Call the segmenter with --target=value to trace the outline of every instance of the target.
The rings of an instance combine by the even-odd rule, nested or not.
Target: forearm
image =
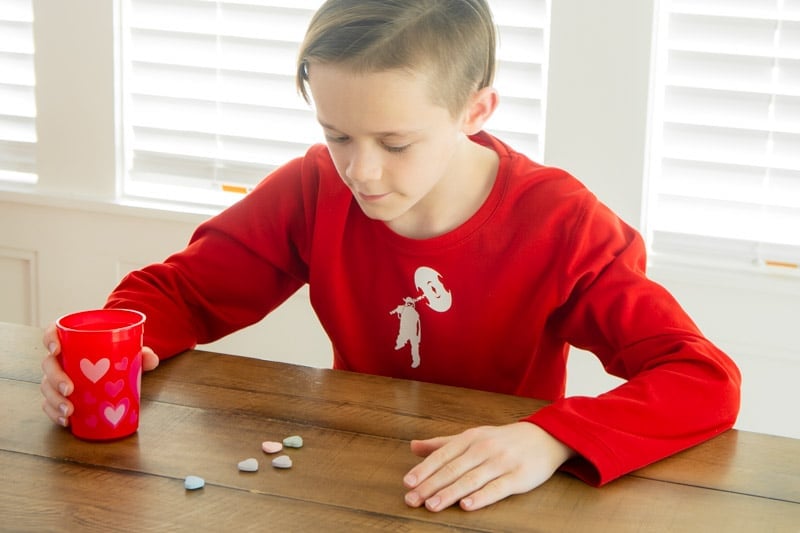
[[[684,340],[683,348],[663,357],[619,387],[596,398],[581,397],[565,398],[546,407],[525,419],[539,425],[555,437],[576,450],[578,456],[564,467],[592,485],[601,485],[630,472],[709,439],[732,427],[738,413],[740,394],[740,373],[730,359],[703,339],[694,346]]]

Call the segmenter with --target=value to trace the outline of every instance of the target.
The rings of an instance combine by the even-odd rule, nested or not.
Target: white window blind
[[[36,182],[36,127],[35,80],[33,56],[34,51],[33,34],[33,16],[31,0],[3,0],[0,4],[0,180],[30,183]]]
[[[487,130],[496,135],[513,147],[540,162],[544,149],[545,107],[547,82],[546,78],[549,40],[550,0],[488,0],[498,27],[497,71],[494,84],[500,94],[500,104],[495,114],[487,124]]]
[[[666,257],[693,256],[701,261],[746,268],[772,266],[799,273],[800,257],[800,0],[661,0],[656,85],[656,114],[653,126],[652,192],[648,229],[652,237],[653,255]]]
[[[215,206],[229,205],[276,167],[305,152],[310,144],[324,140],[310,107],[295,93],[294,78],[296,55],[308,23],[320,0],[127,0],[122,13],[123,91],[123,139],[125,159],[124,195],[183,201]],[[496,0],[491,2],[500,30],[499,66],[496,81],[502,100],[500,110],[491,122],[492,129],[514,146],[537,158],[542,153],[544,68],[549,0]]]

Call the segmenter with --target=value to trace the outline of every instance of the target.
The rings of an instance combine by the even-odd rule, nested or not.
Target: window
[[[36,179],[35,149],[36,143],[36,112],[34,88],[35,82],[33,55],[33,16],[31,0],[4,0],[0,5],[0,180],[28,183],[34,183]]]
[[[294,78],[296,52],[310,18],[321,0],[127,0],[122,10],[124,191],[127,196],[182,200],[211,206],[227,206],[264,177],[271,169],[305,152],[309,145],[324,139],[308,105],[295,93]],[[542,153],[544,68],[548,0],[495,0],[491,2],[500,30],[499,62],[496,83],[502,98],[500,109],[489,125],[507,141],[535,158]]]
[[[651,189],[648,230],[652,238],[653,256],[665,258],[692,255],[702,261],[738,268],[776,267],[799,274],[800,258],[800,0],[663,0],[660,5],[656,87],[652,136]]]

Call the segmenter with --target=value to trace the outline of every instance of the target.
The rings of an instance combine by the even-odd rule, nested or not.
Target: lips
[[[359,198],[366,202],[376,202],[386,197],[391,193],[373,194],[367,194],[358,192]]]

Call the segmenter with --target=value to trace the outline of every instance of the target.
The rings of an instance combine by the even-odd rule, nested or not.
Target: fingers
[[[440,448],[455,437],[450,436],[448,437],[438,437],[425,440],[411,440],[411,452],[420,457],[426,457],[436,450]]]
[[[414,492],[418,495],[415,503],[419,504],[423,502],[428,511],[438,512],[460,501],[463,508],[467,510],[472,510],[476,496],[483,490],[487,490],[492,482],[496,482],[502,479],[503,471],[498,468],[495,461],[488,460],[475,464],[482,459],[473,454],[468,454],[445,466],[437,473],[436,478],[431,479],[429,484],[424,483],[411,492],[407,500],[414,502]],[[491,492],[487,491],[486,496],[479,496],[477,501],[482,502],[491,498]],[[507,493],[498,495],[493,501],[506,497]],[[444,488],[437,490],[439,484],[444,484]],[[433,490],[431,495],[426,495]]]
[[[405,485],[411,489],[406,495],[405,500],[409,506],[418,507],[424,504],[430,511],[438,511],[450,506],[464,496],[475,492],[501,474],[494,466],[491,453],[484,449],[482,438],[483,428],[475,428],[456,436],[438,438],[412,442],[412,450],[419,455],[427,455],[427,459],[410,471],[404,479]]]
[[[72,404],[61,396],[57,394],[49,383],[46,376],[44,376],[40,387],[44,398],[42,402],[42,408],[46,415],[55,423],[67,427],[68,421],[73,409]]]
[[[58,361],[54,355],[50,354],[42,361],[42,369],[44,374],[40,385],[40,389],[44,398],[42,405],[43,410],[52,421],[62,426],[67,426],[69,418],[73,411],[73,405],[67,398],[73,391],[73,383],[63,371]]]
[[[42,343],[48,351],[50,355],[57,356],[60,352],[60,343],[58,337],[55,323],[52,323],[46,327],[43,334]]]
[[[447,436],[424,440],[415,440],[411,442],[411,446],[412,452],[419,456],[429,458],[410,470],[404,478],[404,483],[407,488],[416,488],[419,484],[427,479],[438,471],[442,466],[447,464],[463,452],[467,443],[463,439],[448,447],[447,445],[454,441],[458,436]],[[457,443],[462,442],[461,447]]]
[[[72,392],[74,388],[73,383],[64,372],[57,358],[61,349],[55,323],[51,323],[44,330],[42,342],[48,351],[48,355],[43,359],[41,366],[43,373],[40,389],[43,396],[42,408],[46,415],[54,422],[62,426],[68,426],[69,417],[74,409],[73,405],[67,398]]]
[[[473,511],[483,508],[499,501],[513,494],[523,492],[522,490],[514,490],[510,476],[503,476],[494,479],[486,484],[481,488],[472,492],[467,496],[461,499],[459,503],[460,507],[466,511]]]
[[[408,506],[417,507],[424,505],[430,511],[440,511],[458,502],[464,510],[476,510],[496,502],[510,495],[529,491],[545,482],[570,455],[572,451],[540,428],[526,421],[505,426],[474,428],[459,435],[412,442],[412,452],[427,458],[406,474],[404,482],[409,491],[404,498]]]

